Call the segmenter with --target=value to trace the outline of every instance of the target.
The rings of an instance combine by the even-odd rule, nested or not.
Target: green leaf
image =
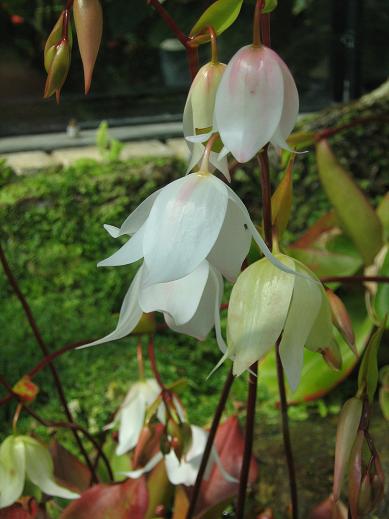
[[[262,9],[262,13],[265,14],[269,13],[276,9],[278,4],[278,0],[265,0],[264,5],[264,6]]]
[[[374,306],[375,312],[379,320],[382,321],[384,320],[386,315],[389,314],[389,283],[377,283],[378,287],[374,301]],[[384,261],[378,275],[383,276],[389,276],[389,249],[385,256]]]
[[[386,317],[380,326],[371,337],[368,344],[359,369],[358,378],[358,391],[365,391],[370,402],[373,402],[375,392],[377,388],[378,380],[378,366],[377,357],[379,348],[386,323]]]
[[[294,159],[295,154],[292,154],[289,160],[285,174],[274,193],[271,200],[272,218],[272,224],[276,231],[278,239],[280,239],[288,224],[291,212],[293,191],[293,180],[292,175]]]
[[[327,141],[323,139],[318,142],[316,146],[318,168],[320,179],[328,197],[335,209],[341,225],[347,235],[352,239],[364,260],[365,264],[369,265],[373,262],[374,258],[382,246],[382,224],[373,208],[365,196],[353,180],[350,173],[341,166],[334,155]]]
[[[218,0],[209,7],[206,10],[195,24],[190,32],[190,36],[196,36],[208,27],[212,27],[215,31],[217,35],[219,35],[232,25],[237,18],[240,12],[243,0]]]
[[[385,365],[380,371],[380,376],[381,386],[379,394],[379,401],[381,409],[385,419],[389,421],[389,365]]]
[[[325,395],[347,377],[354,367],[357,360],[340,333],[334,330],[334,334],[341,350],[343,361],[342,370],[334,371],[325,363],[320,354],[305,349],[304,356],[304,364],[301,382],[293,395],[288,388],[288,398],[290,402],[296,403],[313,400]],[[353,291],[343,297],[343,301],[347,308],[352,321],[356,339],[356,347],[360,355],[364,350],[367,341],[373,327],[373,324],[366,314],[363,289],[357,294]],[[274,352],[271,352],[260,365],[258,381],[262,392],[270,399],[278,402],[278,388]]]
[[[377,214],[381,221],[383,226],[384,232],[384,239],[387,240],[389,239],[389,192],[388,192],[381,201],[378,207],[377,208]]]

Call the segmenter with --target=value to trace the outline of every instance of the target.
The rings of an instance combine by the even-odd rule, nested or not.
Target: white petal
[[[145,288],[141,289],[139,299],[140,306],[144,312],[148,313],[154,311],[158,311],[166,313],[172,318],[177,326],[183,325],[191,320],[197,310],[201,298],[209,275],[209,266],[207,261],[203,261],[195,270],[186,276],[176,281],[151,285]]]
[[[103,226],[105,230],[109,233],[111,237],[116,238],[120,236],[120,230],[119,228],[108,224],[104,224]]]
[[[151,210],[153,204],[156,199],[161,192],[162,187],[147,197],[126,219],[123,223],[120,228],[120,235],[127,234],[131,235],[140,229],[146,220]]]
[[[112,255],[106,259],[98,263],[97,267],[118,266],[126,265],[137,261],[143,257],[143,244],[145,225],[142,226],[121,248]]]
[[[246,46],[239,50],[231,60],[223,76],[216,96],[215,113],[217,126],[223,143],[239,162],[248,162],[266,144],[270,141],[280,121],[284,91],[283,79],[281,69],[271,50],[265,47],[256,48],[252,46]]]
[[[207,258],[209,262],[217,268],[229,281],[234,282],[239,274],[241,269],[242,264],[249,251],[252,238],[251,233],[247,227],[246,220],[241,210],[232,199],[229,198],[225,219],[217,240],[215,244]]]
[[[149,461],[144,467],[129,472],[119,473],[132,479],[136,479],[140,477],[144,474],[152,470],[163,458],[163,456],[161,452],[157,452]]]
[[[192,318],[187,322],[179,326],[172,317],[168,315],[165,315],[165,319],[168,326],[174,331],[195,337],[199,340],[204,340],[207,336],[215,323],[215,306],[218,314],[222,292],[223,282],[220,275],[217,279],[217,284],[215,284],[214,274],[211,270],[196,311]]]
[[[186,172],[187,174],[191,172],[194,168],[200,161],[202,158],[204,151],[204,147],[201,143],[197,143],[195,144],[191,144],[190,148],[191,150],[191,154]]]
[[[61,497],[67,499],[74,499],[79,497],[79,494],[71,491],[57,484],[54,479],[54,471],[53,462],[47,449],[37,441],[29,437],[23,437],[23,441],[25,450],[26,462],[26,470],[28,478],[45,493],[51,496]]]
[[[271,252],[257,230],[251,219],[247,209],[242,201],[234,191],[227,185],[228,195],[230,199],[234,202],[241,211],[243,215],[246,224],[254,240],[264,255],[274,266],[283,271],[290,274],[302,276],[304,278],[308,279],[312,282],[317,282],[310,277],[302,273],[296,272],[278,260]]]
[[[147,220],[143,244],[144,257],[148,272],[148,277],[144,279],[145,285],[171,281],[179,279],[189,274],[205,259],[215,243],[221,228],[226,212],[228,196],[225,185],[221,182],[217,186],[212,180],[212,175],[194,173],[177,180],[165,187],[155,202]]]
[[[209,132],[196,135],[193,135],[185,137],[185,138],[188,142],[195,143],[203,143],[209,140],[209,139],[213,134],[214,133],[212,129]]]
[[[265,260],[260,260],[243,271],[232,290],[228,312],[228,355],[233,358],[234,362],[233,370],[235,375],[239,375],[248,368],[256,361],[261,360],[266,353],[272,348],[283,330],[288,312],[296,277],[288,275],[276,268],[269,262]],[[295,261],[284,255],[283,260],[289,269],[293,270]],[[247,294],[252,294],[251,298],[247,298]]]
[[[0,447],[0,508],[6,507],[12,505],[22,494],[25,481],[25,456],[24,445],[20,442],[18,442],[14,436],[8,436],[2,443]]]
[[[116,452],[118,456],[123,454],[134,448],[138,441],[143,426],[146,408],[146,402],[144,396],[138,393],[137,397],[121,409],[119,433],[119,440]]]
[[[212,274],[215,285],[216,295],[214,303],[214,310],[215,332],[218,345],[223,354],[227,351],[227,346],[222,335],[220,319],[220,306],[222,298],[223,292],[223,280],[220,274],[214,269],[212,269]]]
[[[285,149],[291,150],[290,146],[285,142],[295,125],[299,109],[299,95],[293,78],[288,68],[281,58],[274,52],[269,49],[273,54],[281,69],[284,85],[284,97],[282,115],[278,126],[275,133],[272,137],[271,142],[275,145]]]
[[[212,165],[224,175],[228,182],[231,182],[231,178],[228,165],[228,161],[226,156],[221,158],[219,154],[215,152],[211,152],[210,157],[210,164]]]
[[[175,485],[182,484],[189,486],[193,485],[195,482],[208,436],[208,433],[201,428],[193,425],[191,426],[192,434],[192,446],[184,458],[179,462],[173,450],[165,456],[165,460],[168,477],[171,483]]]
[[[91,343],[81,346],[76,349],[81,349],[119,339],[129,335],[138,323],[142,315],[142,311],[138,303],[139,291],[139,287],[142,275],[143,267],[140,267],[131,284],[126,294],[121,307],[118,323],[115,330],[106,336]]]
[[[225,146],[224,145],[218,156],[218,160],[220,161],[228,155],[229,151],[229,149]]]
[[[294,289],[289,311],[285,325],[280,347],[280,353],[282,364],[292,391],[296,389],[300,380],[303,366],[304,346],[307,339],[318,314],[322,299],[320,287],[300,277],[296,277]]]

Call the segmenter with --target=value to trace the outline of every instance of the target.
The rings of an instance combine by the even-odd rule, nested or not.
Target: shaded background
[[[43,100],[42,95],[45,77],[42,61],[42,51],[45,41],[64,4],[56,0],[8,0],[0,4],[0,136],[64,130],[69,120],[74,117],[82,128],[94,128],[101,119],[107,119],[110,126],[152,121],[178,120],[182,111],[189,81],[185,53],[180,44],[171,41],[172,35],[145,0],[103,0],[105,26],[101,51],[98,59],[91,93],[86,99],[83,95],[82,65],[75,42],[70,75],[63,89],[61,105],[57,107],[53,99]],[[302,111],[315,111],[335,101],[348,101],[377,86],[386,79],[389,68],[389,51],[386,44],[389,21],[389,2],[385,0],[282,0],[273,17],[272,44],[289,65],[296,79],[302,99]],[[251,32],[252,2],[245,0],[239,20],[220,39],[220,52],[222,60],[227,61],[238,47],[250,42]],[[212,1],[206,0],[167,0],[165,4],[184,31],[189,32],[193,22]],[[208,60],[208,46],[201,49],[201,60]]]

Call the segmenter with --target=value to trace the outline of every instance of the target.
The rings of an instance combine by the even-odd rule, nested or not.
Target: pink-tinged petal
[[[142,309],[145,313],[156,311],[163,312],[167,314],[174,320],[175,324],[179,326],[184,324],[191,320],[197,310],[207,282],[209,274],[209,266],[207,261],[203,261],[195,270],[186,276],[178,280],[165,283],[154,284],[140,290],[139,302]]]
[[[215,244],[207,258],[209,262],[217,268],[229,281],[234,282],[239,274],[241,269],[242,264],[249,251],[252,238],[250,231],[248,230],[246,222],[241,210],[230,198],[227,207],[226,216],[218,238]]]
[[[294,288],[289,311],[285,325],[280,346],[280,353],[282,364],[286,374],[288,382],[294,392],[300,381],[303,366],[304,346],[319,312],[322,296],[319,286],[309,281],[298,276],[295,280]]]
[[[120,266],[130,264],[137,261],[143,257],[143,243],[145,227],[145,223],[121,248],[112,255],[106,259],[99,262],[97,266],[100,267],[116,266]]]
[[[227,207],[228,197],[226,187],[222,182],[215,184],[212,180],[212,175],[194,173],[177,180],[165,187],[155,202],[145,225],[145,233],[143,243],[143,250],[147,272],[147,276],[144,280],[145,286],[153,284],[176,280],[184,277],[197,268],[200,263],[206,258],[216,241],[223,223]]]
[[[8,436],[2,443],[0,447],[0,508],[6,507],[13,504],[22,494],[25,481],[25,452],[23,442],[18,442],[14,436]]]
[[[119,319],[115,330],[106,336],[91,343],[81,346],[76,349],[80,349],[105,343],[111,341],[120,339],[131,333],[138,323],[143,313],[138,303],[140,284],[142,276],[143,267],[140,267],[131,284],[124,298],[120,312]]]
[[[220,274],[216,274],[213,269],[210,269],[209,275],[204,289],[203,290],[200,301],[198,302],[196,311],[189,321],[180,325],[169,315],[165,313],[165,319],[168,326],[173,330],[196,338],[203,341],[207,336],[215,323],[215,307],[219,316],[219,310],[223,287],[223,282]]]
[[[216,98],[215,111],[215,117],[218,129],[223,143],[239,162],[248,162],[266,144],[270,141],[280,122],[283,104],[284,88],[282,73],[278,61],[273,58],[273,51],[265,47],[246,46],[239,50],[231,60],[221,80]]]
[[[290,150],[290,146],[285,142],[295,125],[299,109],[299,97],[295,82],[287,66],[277,54],[269,49],[273,54],[281,69],[284,83],[284,97],[282,113],[280,121],[275,133],[272,137],[271,141],[273,144],[282,148]]]

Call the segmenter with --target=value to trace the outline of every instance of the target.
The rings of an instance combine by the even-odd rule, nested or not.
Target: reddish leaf
[[[215,446],[225,469],[229,474],[239,480],[244,448],[244,437],[240,428],[237,417],[233,416],[225,421],[218,429],[215,440]],[[198,517],[202,517],[209,509],[214,507],[223,502],[226,502],[238,493],[239,484],[226,481],[216,464],[215,464],[207,481],[203,481],[196,511]],[[252,457],[249,476],[249,484],[253,484],[258,475],[258,468],[256,460]]]
[[[70,504],[61,515],[59,519],[144,519],[148,504],[148,499],[146,481],[144,477],[134,480],[128,480],[123,483],[112,485],[99,484],[94,486],[88,490],[78,499]]]
[[[74,18],[75,22],[79,48],[83,65],[84,73],[85,93],[89,93],[95,63],[98,53],[102,36],[103,22],[103,15],[101,5],[99,0],[75,0],[73,7]]]
[[[8,507],[0,509],[0,519],[36,519],[38,512],[38,506],[36,502],[33,498],[23,498],[16,503]]]
[[[53,459],[54,465],[54,473],[57,479],[58,479],[76,491],[83,492],[90,486],[91,476],[90,470],[73,455],[55,440],[52,440],[49,446],[49,449]]]
[[[335,227],[336,223],[336,219],[334,211],[331,211],[322,216],[319,220],[316,221],[314,225],[309,228],[297,241],[292,244],[292,248],[300,248],[304,249],[309,247],[315,243],[320,236],[324,233],[329,231]]]
[[[311,511],[309,519],[347,519],[347,510],[343,503],[339,501],[336,503],[334,503],[333,498],[330,496]]]

